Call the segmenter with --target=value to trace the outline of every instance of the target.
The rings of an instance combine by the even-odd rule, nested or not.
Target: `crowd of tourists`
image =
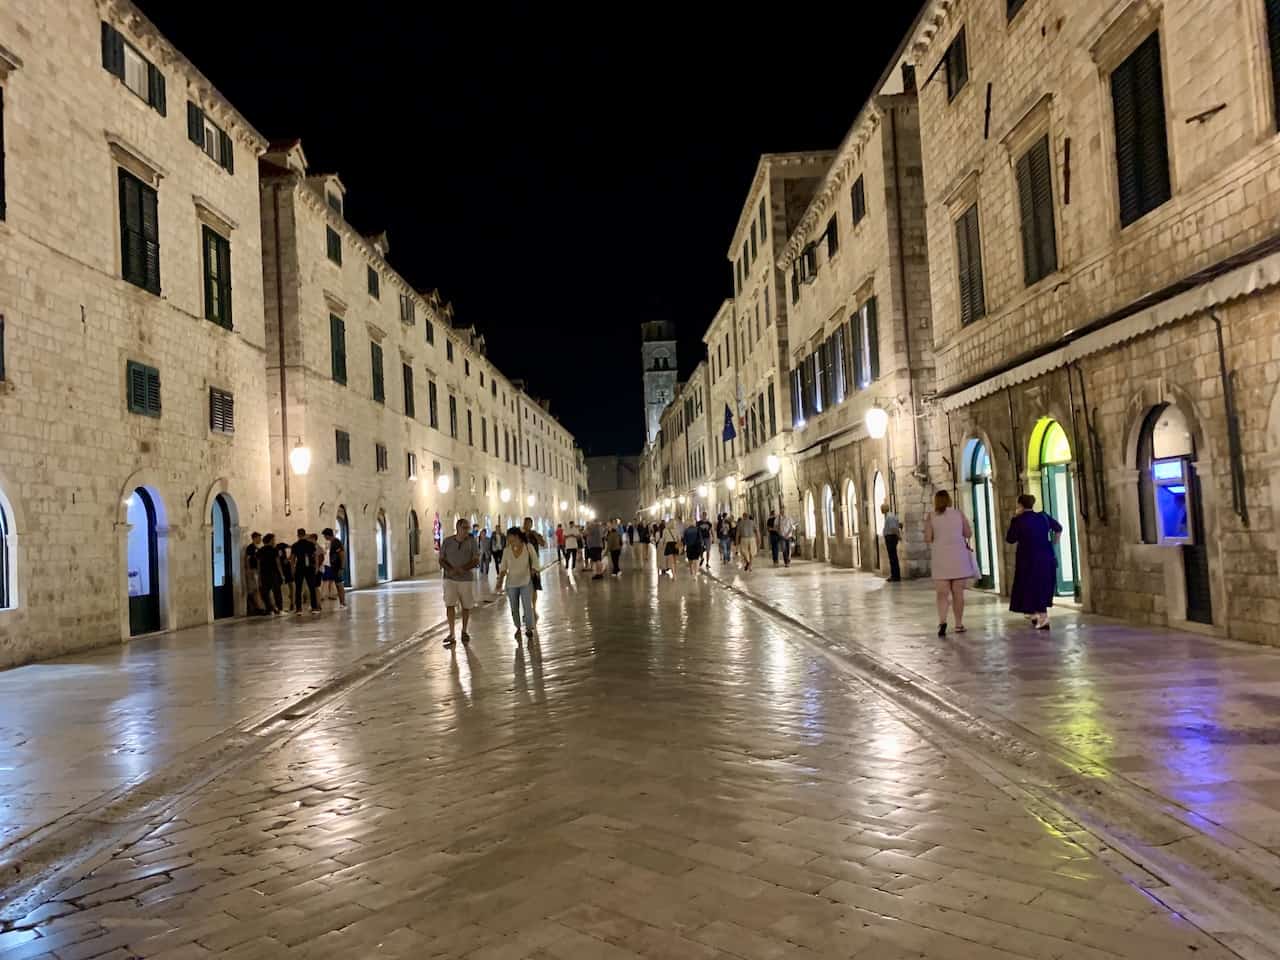
[[[252,616],[274,616],[289,612],[303,616],[305,604],[313,615],[321,614],[323,602],[335,601],[340,609],[346,609],[345,580],[346,548],[331,528],[326,528],[318,534],[298,527],[295,540],[290,542],[271,533],[253,532],[243,554],[248,614]]]

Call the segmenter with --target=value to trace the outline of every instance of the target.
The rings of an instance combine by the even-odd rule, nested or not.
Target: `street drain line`
[[[315,687],[283,704],[245,719],[175,757],[160,770],[100,796],[0,848],[0,932],[6,931],[30,912],[102,865],[119,851],[137,841],[207,784],[301,730],[320,710],[382,674],[447,628],[443,622],[416,632],[388,648],[363,656]]]
[[[923,724],[930,735],[942,732],[1020,793],[1078,825],[1168,888],[1143,889],[1232,951],[1251,958],[1280,957],[1274,945],[1280,943],[1280,918],[1272,906],[1280,901],[1280,857],[1146,789],[1102,765],[1086,759],[1001,716],[984,711],[957,692],[878,655],[856,642],[834,640],[793,614],[712,573],[709,578],[800,633],[798,639]]]

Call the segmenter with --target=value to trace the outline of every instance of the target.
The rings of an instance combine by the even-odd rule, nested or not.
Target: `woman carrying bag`
[[[1018,499],[1018,505],[1006,535],[1006,543],[1016,544],[1015,571],[1010,600],[1010,611],[1028,615],[1033,628],[1050,629],[1048,610],[1053,604],[1057,578],[1057,558],[1054,546],[1062,531],[1061,525],[1051,516],[1034,510],[1036,498],[1029,494],[1023,494]]]
[[[931,547],[931,576],[934,581],[938,616],[938,637],[946,636],[949,607],[954,611],[957,633],[967,632],[963,620],[965,604],[964,592],[970,580],[978,576],[976,557],[969,545],[973,532],[967,517],[953,507],[950,494],[944,490],[934,494],[934,510],[925,517],[924,539]]]
[[[534,550],[527,542],[521,529],[513,526],[507,531],[506,546],[498,574],[496,589],[500,593],[505,589],[515,627],[514,638],[518,645],[521,637],[521,613],[523,616],[525,637],[531,642],[535,639],[533,604],[533,582],[538,573]]]

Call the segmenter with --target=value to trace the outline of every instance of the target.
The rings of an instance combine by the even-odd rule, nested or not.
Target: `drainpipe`
[[[902,302],[901,306],[907,369],[907,391],[913,431],[913,452],[914,474],[919,481],[928,480],[921,461],[918,416],[910,342],[911,333],[908,303],[908,294],[905,264],[905,246],[902,207],[902,198],[896,108],[889,108],[892,148],[892,159],[894,175],[898,269]]]
[[[281,423],[282,469],[284,516],[291,516],[289,445],[289,436],[287,410],[287,381],[285,339],[285,327],[283,313],[282,267],[280,220],[280,186],[277,182],[273,187],[273,219],[274,261],[278,348],[278,362],[281,408]]]

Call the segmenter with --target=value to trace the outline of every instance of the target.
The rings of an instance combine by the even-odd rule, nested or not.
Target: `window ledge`
[[[115,160],[146,182],[153,188],[158,188],[160,181],[168,175],[168,171],[156,161],[150,158],[141,150],[133,145],[123,136],[110,130],[104,130],[104,137]]]
[[[207,199],[199,195],[192,194],[192,199],[197,211],[197,217],[211,227],[220,232],[228,234],[239,229],[238,222]]]

